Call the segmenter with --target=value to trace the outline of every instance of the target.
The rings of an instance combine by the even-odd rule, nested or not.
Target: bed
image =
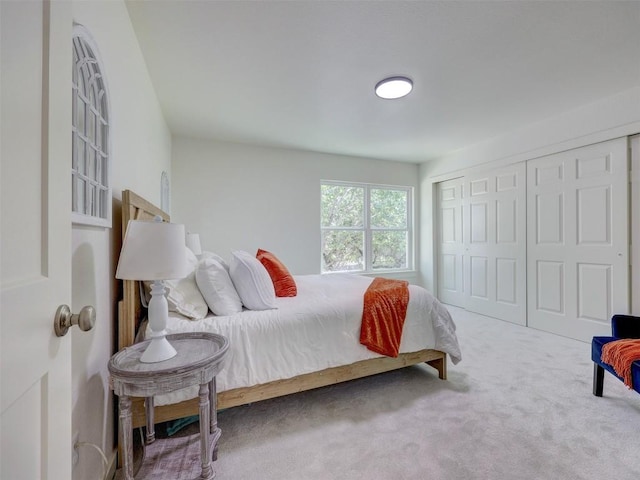
[[[425,362],[437,370],[440,380],[447,378],[447,354],[455,364],[461,359],[453,322],[445,307],[421,287],[410,285],[410,299],[398,357],[387,357],[371,352],[358,343],[359,324],[351,317],[358,314],[362,317],[362,294],[372,279],[364,276],[335,274],[295,276],[298,292],[297,297],[277,298],[277,309],[258,312],[247,310],[230,316],[214,316],[210,312],[206,319],[192,320],[171,312],[167,332],[208,331],[225,335],[230,341],[230,354],[226,366],[217,378],[218,393],[216,402],[219,410],[320,387]],[[138,282],[124,280],[123,295],[118,307],[118,350],[128,346],[144,336],[145,329],[143,300]],[[159,423],[198,414],[197,392],[179,391],[161,398],[156,398],[155,421]],[[129,220],[151,220],[158,215],[169,222],[169,215],[128,189],[122,193],[122,232],[124,237]],[[134,427],[145,425],[144,399],[133,399],[132,418]],[[346,310],[334,306],[343,303]]]

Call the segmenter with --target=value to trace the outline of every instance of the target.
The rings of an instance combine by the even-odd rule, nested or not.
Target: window
[[[322,273],[339,271],[360,272],[373,272],[412,269],[412,187],[397,187],[363,184],[352,184],[332,182],[321,182],[321,228],[322,242],[321,269]]]
[[[72,46],[73,50],[72,99],[72,219],[74,223],[111,227],[110,147],[109,105],[103,70],[94,41],[87,30],[79,25],[74,26]]]

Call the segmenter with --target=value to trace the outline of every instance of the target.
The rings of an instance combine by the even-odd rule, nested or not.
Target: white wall
[[[433,209],[436,182],[459,176],[464,172],[509,164],[640,132],[640,86],[635,88],[531,125],[466,148],[439,159],[421,164],[419,171],[419,181],[422,201],[420,221],[421,255],[420,272],[422,284],[431,291],[435,289],[435,267],[432,260],[434,252]],[[640,265],[637,258],[634,262],[634,268]]]
[[[85,305],[93,305],[97,311],[96,325],[91,332],[82,332],[75,328],[71,330],[73,347],[73,431],[78,433],[80,441],[93,443],[103,449],[110,460],[115,454],[114,410],[112,393],[109,389],[107,363],[114,350],[117,315],[117,301],[120,295],[120,287],[115,278],[115,268],[121,243],[120,206],[121,190],[132,189],[156,204],[160,205],[160,177],[163,170],[170,172],[171,136],[162,114],[124,2],[119,0],[99,1],[73,1],[73,20],[87,27],[96,41],[103,64],[110,100],[112,143],[113,228],[107,229],[74,225],[72,232],[72,311],[77,312]],[[93,448],[84,447],[80,449],[79,463],[72,472],[74,480],[96,480],[101,478],[101,458]]]
[[[420,204],[417,189],[418,165],[275,148],[267,148],[180,137],[173,137],[173,151],[172,220],[185,224],[188,230],[199,233],[203,249],[216,252],[228,259],[232,250],[245,250],[253,253],[259,248],[270,250],[280,258],[294,274],[320,273],[320,180],[336,180],[410,186],[415,188],[415,203]]]

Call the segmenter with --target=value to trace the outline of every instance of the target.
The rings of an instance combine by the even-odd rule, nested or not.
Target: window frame
[[[74,224],[112,228],[112,137],[113,133],[109,91],[104,72],[104,66],[95,41],[87,28],[79,24],[74,24],[72,33],[73,65],[72,99],[72,155],[71,182],[72,194],[71,219]],[[88,62],[93,64],[91,70],[92,74],[88,83],[79,81],[78,64]],[[85,152],[92,151],[94,159],[95,176],[87,172],[87,153],[80,154],[79,144]],[[95,118],[93,137],[86,135],[89,115],[87,109],[91,111],[91,116]],[[78,110],[78,101],[86,105],[83,115],[82,132],[79,131]],[[96,214],[90,213],[93,208],[92,200],[96,191],[100,197]],[[83,57],[75,60],[76,42],[80,43]],[[79,192],[78,181],[83,182],[85,189],[81,196],[82,200],[78,200]],[[79,161],[83,161],[84,173],[79,167]],[[93,89],[93,103],[89,94],[89,89]],[[79,93],[81,83],[85,90]],[[101,127],[99,136],[97,129]]]
[[[380,274],[413,272],[415,268],[415,254],[414,250],[415,238],[414,193],[414,187],[410,186],[327,180],[321,180],[320,185],[320,237],[321,241],[320,260],[320,274],[344,273],[367,274]],[[324,185],[344,187],[364,188],[363,227],[326,227],[322,225],[322,189]],[[364,270],[347,270],[325,271],[323,267],[323,237],[325,231],[364,231],[364,252],[363,256]],[[371,190],[390,190],[406,192],[407,202],[407,223],[406,228],[376,227],[371,226]],[[372,264],[373,246],[373,233],[377,231],[407,231],[407,238],[406,267],[400,268],[384,268],[374,269]]]

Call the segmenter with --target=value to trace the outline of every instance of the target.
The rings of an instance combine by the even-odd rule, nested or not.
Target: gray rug
[[[141,462],[134,461],[135,475],[136,479],[173,480],[194,480],[200,478],[201,468],[199,434],[198,423],[189,426],[173,436],[169,437],[160,430],[157,436],[157,441],[145,447],[141,457]]]
[[[381,479],[484,480],[595,479],[637,480],[640,476],[640,396],[609,375],[605,379],[604,398],[594,397],[591,392],[592,366],[590,359],[590,345],[451,308],[458,330],[464,360],[457,366],[450,365],[448,382],[439,380],[434,369],[421,365],[342,384],[226,410],[218,415],[223,433],[215,466],[219,480],[236,479]],[[199,470],[199,449],[195,425],[180,433],[187,435],[166,440],[160,456],[148,450],[146,462],[137,479],[179,480],[197,478]]]

